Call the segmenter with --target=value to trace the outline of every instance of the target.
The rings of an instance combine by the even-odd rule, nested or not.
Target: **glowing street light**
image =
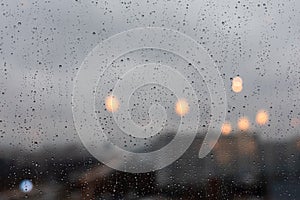
[[[237,93],[241,92],[243,88],[243,82],[241,78],[239,77],[235,77],[234,79],[233,77],[232,84],[232,90]]]
[[[119,103],[118,99],[114,96],[112,95],[110,95],[106,97],[105,101],[105,105],[106,109],[110,112],[112,112],[112,113],[117,111],[119,107]]]
[[[268,121],[269,117],[267,111],[263,110],[259,110],[256,115],[256,123],[260,125],[265,125]]]
[[[29,193],[33,188],[33,186],[32,182],[29,180],[26,179],[22,181],[19,186],[20,190],[25,193]]]
[[[232,129],[231,124],[229,122],[225,122],[225,124],[224,122],[221,128],[221,131],[223,135],[229,135],[231,133]]]
[[[238,121],[238,126],[241,131],[247,131],[250,127],[250,123],[247,117],[241,117]]]
[[[175,111],[178,115],[182,117],[182,116],[186,115],[189,111],[189,106],[188,102],[184,99],[179,99],[176,103],[175,107]]]

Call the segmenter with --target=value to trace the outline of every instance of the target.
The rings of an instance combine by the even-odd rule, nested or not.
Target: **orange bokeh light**
[[[241,117],[238,121],[238,126],[241,131],[247,131],[250,127],[250,123],[247,117]]]
[[[184,99],[180,99],[176,102],[175,109],[176,113],[180,116],[182,116],[186,115],[189,111],[189,106],[188,102]]]
[[[115,112],[117,111],[119,107],[119,103],[118,99],[114,96],[112,95],[110,95],[106,97],[105,101],[105,105],[106,109],[110,112]]]
[[[224,122],[221,128],[221,131],[223,135],[229,135],[231,133],[232,129],[231,124],[229,122],[225,122],[225,124]]]
[[[232,84],[232,90],[237,93],[241,92],[243,88],[243,82],[241,78],[239,77],[235,77],[234,79],[233,77]]]
[[[259,110],[256,116],[256,123],[260,125],[265,125],[268,121],[269,117],[267,111],[263,110]]]
[[[298,118],[292,118],[290,121],[290,125],[293,127],[299,127],[300,125],[300,119]]]

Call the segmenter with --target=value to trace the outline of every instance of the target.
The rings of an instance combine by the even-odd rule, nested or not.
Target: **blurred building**
[[[298,199],[300,188],[299,180],[300,174],[300,138],[294,138],[287,142],[265,141],[259,140],[256,133],[241,132],[228,135],[222,135],[210,153],[203,159],[197,158],[204,136],[198,135],[188,149],[177,161],[163,169],[150,173],[138,174],[127,173],[114,170],[104,165],[91,156],[88,152],[76,146],[65,147],[60,149],[48,148],[44,151],[32,154],[27,154],[15,151],[0,159],[0,165],[3,170],[0,174],[1,182],[0,199],[21,199],[26,196],[30,199],[95,199],[99,198],[112,199],[139,199],[143,197],[154,196],[153,199],[158,199],[157,195],[164,199],[181,199],[221,199],[248,198],[248,197],[277,199],[278,195],[282,199]],[[19,183],[24,178],[32,180],[34,187],[32,192],[25,194],[19,191]],[[153,148],[160,147],[169,142],[172,137],[171,132],[168,137],[159,138]]]

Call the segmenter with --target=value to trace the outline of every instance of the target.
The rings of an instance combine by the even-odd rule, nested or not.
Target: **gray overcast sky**
[[[158,27],[165,27],[182,32],[199,42],[213,58],[223,77],[227,92],[229,112],[227,118],[235,128],[238,117],[245,115],[254,123],[256,112],[263,107],[270,113],[270,121],[269,126],[258,127],[252,124],[252,130],[258,130],[264,139],[279,139],[299,135],[300,119],[300,1],[227,1],[223,0],[215,1],[204,1],[200,0],[188,1],[126,1],[82,1],[55,1],[7,0],[0,3],[1,14],[0,23],[0,64],[1,68],[0,91],[0,145],[18,146],[23,145],[29,149],[46,145],[54,145],[70,143],[80,143],[73,124],[71,105],[71,96],[74,78],[81,63],[89,52],[101,41],[117,33],[137,27],[153,26]],[[236,94],[231,91],[231,78],[240,75],[244,82],[244,90],[240,93]],[[289,125],[292,119],[294,126]]]

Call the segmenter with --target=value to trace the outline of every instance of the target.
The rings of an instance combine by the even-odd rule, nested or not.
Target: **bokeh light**
[[[264,125],[268,122],[269,116],[267,111],[263,110],[259,110],[256,115],[256,123],[260,125]]]
[[[106,97],[105,103],[106,109],[110,112],[116,112],[118,110],[119,106],[120,105],[118,100],[115,96],[111,95],[110,95]]]
[[[221,128],[221,131],[223,135],[229,135],[231,133],[232,129],[232,127],[230,123],[229,122],[225,122],[225,124],[224,122]]]
[[[188,102],[184,99],[180,99],[176,102],[175,109],[176,113],[180,116],[182,116],[186,115],[189,111],[189,106]]]
[[[290,125],[295,128],[296,127],[300,127],[300,119],[298,118],[292,118],[290,121]]]
[[[232,84],[232,90],[237,93],[241,92],[243,88],[243,82],[241,78],[239,77],[235,77],[234,79],[233,77]]]
[[[21,182],[19,186],[19,187],[22,192],[26,193],[30,192],[33,188],[33,185],[31,181],[26,179],[22,181]]]
[[[250,127],[250,123],[247,117],[241,117],[240,119],[239,117],[238,124],[238,128],[242,131],[247,131]]]

